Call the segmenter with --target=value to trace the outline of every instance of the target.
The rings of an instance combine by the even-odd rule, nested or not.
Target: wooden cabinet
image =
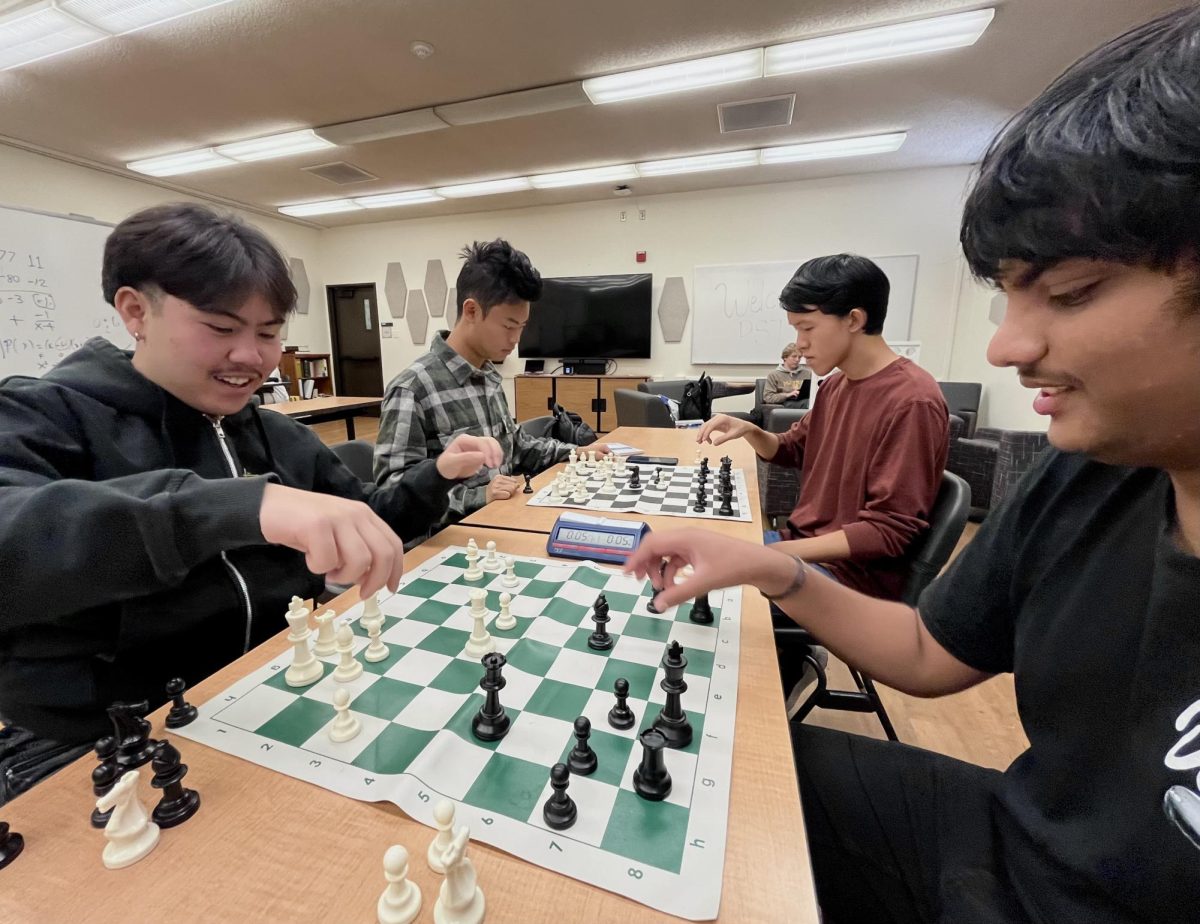
[[[514,382],[517,421],[522,421],[546,415],[552,403],[558,403],[567,410],[577,414],[598,432],[607,432],[617,427],[614,391],[618,389],[636,389],[638,384],[649,380],[649,376],[516,375]]]

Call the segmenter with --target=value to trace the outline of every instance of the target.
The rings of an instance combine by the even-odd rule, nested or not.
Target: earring
[[[145,338],[144,339],[144,335],[141,331],[137,331],[133,333],[133,337],[136,342],[143,342]]]

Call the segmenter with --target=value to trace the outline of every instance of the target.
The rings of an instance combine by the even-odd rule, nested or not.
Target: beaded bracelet
[[[770,595],[763,593],[764,598],[769,601],[777,601],[799,591],[805,585],[807,577],[807,571],[805,563],[799,556],[789,555],[797,564],[797,569],[795,577],[791,584],[782,592],[774,595]]]

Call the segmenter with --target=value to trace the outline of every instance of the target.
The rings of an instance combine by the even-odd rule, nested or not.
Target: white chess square
[[[448,628],[469,632],[473,631],[474,620],[470,613],[470,609],[468,605],[457,610],[444,620],[442,624]],[[490,623],[496,614],[485,606],[486,616],[484,621],[486,626]]]
[[[558,655],[545,676],[549,679],[585,687],[594,687],[608,663],[607,658],[570,649],[563,648]]]
[[[717,642],[717,633],[714,625],[705,626],[688,622],[675,622],[667,641],[677,641],[686,649],[700,650],[711,652],[715,650]]]
[[[402,591],[380,602],[380,608],[384,615],[396,618],[403,619],[411,614],[424,602],[424,598],[405,595]]]
[[[672,779],[672,789],[665,801],[687,808],[690,805],[696,772],[696,755],[669,748],[663,748],[665,766]],[[625,772],[621,779],[620,788],[635,792],[633,785],[633,772],[641,761],[643,749],[640,743],[634,746],[628,759]]]
[[[463,574],[463,569],[454,567],[444,564],[439,564],[432,567],[427,571],[421,574],[421,577],[443,584],[451,584],[458,580]]]
[[[395,644],[411,648],[415,647],[419,644],[436,629],[437,625],[419,620],[404,619],[381,632],[381,639],[387,644]]]
[[[470,591],[473,587],[482,586],[482,582],[476,582],[472,585],[447,584],[433,594],[430,599],[441,602],[462,606],[468,605],[470,600]]]
[[[336,680],[332,671],[311,687],[305,688],[302,694],[305,698],[313,699],[327,704],[332,705],[334,692],[338,689],[346,689],[352,700],[379,680],[377,675],[364,669],[355,679],[345,682]]]
[[[601,729],[610,734],[631,739],[636,738],[639,731],[647,725],[646,714],[649,708],[644,700],[631,697],[627,698],[627,705],[634,714],[635,722],[629,729],[617,729],[608,723],[608,713],[616,703],[615,692],[602,690],[594,690],[585,706],[583,713],[591,722],[594,729]],[[658,708],[654,707],[651,717],[657,714]]]
[[[617,786],[601,782],[590,777],[571,774],[567,792],[576,803],[578,813],[576,823],[565,833],[573,840],[581,841],[597,847],[602,843],[619,790]],[[531,825],[555,833],[544,821],[543,809],[553,792],[547,774],[547,783],[528,820]]]
[[[395,721],[399,724],[420,730],[437,731],[444,728],[468,699],[470,694],[458,694],[427,687],[414,697],[404,709],[396,716]]]
[[[540,616],[552,598],[546,599],[531,597],[526,597],[517,592],[513,592],[513,598],[510,609],[514,616],[524,618],[533,618]]]
[[[248,730],[254,730],[276,715],[289,705],[295,701],[300,692],[300,688],[296,688],[296,692],[283,691],[265,684],[260,684],[235,701],[217,710],[213,715],[213,720]]]
[[[601,591],[588,585],[569,580],[565,582],[556,594],[556,598],[563,599],[576,604],[586,606],[590,609],[595,602]]]
[[[612,651],[612,657],[631,662],[651,666],[658,666],[662,660],[664,649],[663,642],[639,638],[628,635],[622,635],[617,641]]]
[[[426,686],[440,674],[452,661],[452,657],[440,653],[413,648],[383,674],[387,677],[420,686]]]
[[[684,678],[688,688],[681,696],[681,706],[685,711],[700,712],[706,711],[708,697],[709,679],[704,677],[685,673]],[[654,683],[649,698],[651,703],[661,706],[666,700],[666,693],[662,689],[660,685],[665,677],[665,671],[660,668],[656,673]]]
[[[509,732],[496,748],[499,753],[549,767],[560,760],[564,748],[574,740],[572,722],[523,711],[515,720]]]
[[[441,729],[408,767],[406,773],[413,775],[427,786],[452,799],[462,799],[482,772],[491,755],[491,751],[471,744],[450,731]]]
[[[604,589],[606,592],[630,594],[635,596],[639,594],[645,585],[645,581],[630,575],[620,574],[614,574],[614,576],[609,580]]]
[[[607,625],[607,630],[610,634],[617,635],[622,634],[631,614],[619,611],[614,609],[610,609],[609,617],[610,621]],[[583,623],[583,627],[594,627],[594,622],[590,619],[590,615]]]
[[[304,743],[304,749],[347,763],[352,763],[378,736],[390,723],[383,719],[373,716],[354,712],[352,707],[351,713],[358,718],[362,726],[360,732],[348,741],[334,742],[328,737],[335,718],[331,720]]]
[[[524,638],[545,643],[558,647],[562,647],[575,631],[576,627],[569,626],[549,618],[541,618],[534,621],[526,631]]]
[[[519,710],[523,710],[542,682],[542,678],[520,670],[510,664],[503,669],[503,676],[506,682],[504,689],[499,693],[502,704]]]

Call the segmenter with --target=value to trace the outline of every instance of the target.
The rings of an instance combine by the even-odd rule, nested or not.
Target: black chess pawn
[[[556,762],[551,771],[551,786],[554,792],[544,805],[543,817],[547,825],[554,830],[564,830],[575,823],[577,816],[577,807],[566,791],[569,784],[569,771],[566,764]]]
[[[151,781],[152,786],[163,791],[162,797],[152,812],[152,820],[161,828],[169,828],[181,824],[193,816],[200,806],[200,794],[194,790],[185,788],[181,783],[188,771],[187,765],[181,763],[179,751],[168,741],[161,741],[156,746],[152,763],[154,774]]]
[[[11,831],[8,822],[0,822],[0,869],[4,868],[17,858],[24,848],[24,840],[22,835]]]
[[[695,503],[692,508],[694,512],[703,512],[706,508],[707,492],[702,484],[697,490]]]
[[[184,695],[186,684],[182,678],[172,678],[166,685],[166,693],[172,700],[173,704],[165,720],[166,727],[172,729],[183,727],[195,720],[198,714],[197,708],[185,701]]]
[[[717,511],[718,515],[728,517],[733,516],[732,499],[732,492],[729,488],[722,492],[721,499],[721,504]]]
[[[693,730],[681,705],[681,697],[688,687],[683,677],[688,662],[679,643],[676,641],[671,643],[662,661],[665,677],[660,683],[660,687],[667,695],[666,702],[652,725],[664,735],[667,746],[676,749],[685,748],[692,742]]]
[[[708,598],[708,594],[706,593],[696,598],[689,613],[689,618],[692,622],[704,625],[708,625],[714,623],[714,615]]]
[[[607,717],[610,725],[615,728],[625,730],[633,727],[636,720],[634,714],[627,704],[627,700],[629,693],[629,684],[626,678],[618,678],[615,682],[614,687],[616,699],[616,703],[610,710]]]
[[[592,619],[595,625],[595,631],[589,635],[587,642],[589,648],[602,651],[611,649],[614,645],[614,640],[607,630],[607,624],[610,620],[609,613],[609,606],[605,596],[602,592],[598,597],[593,607]]]
[[[512,721],[499,701],[499,692],[507,683],[501,672],[506,663],[506,655],[496,652],[490,652],[481,658],[486,673],[478,685],[486,692],[485,702],[472,721],[473,734],[482,741],[493,741],[501,739],[508,733]]]
[[[532,475],[528,474],[523,474],[524,482],[524,487],[522,491],[523,494],[530,494],[534,493],[531,483]]]
[[[100,762],[92,771],[93,793],[97,799],[111,791],[123,772],[115,759],[117,752],[117,739],[112,736],[105,736],[96,742],[95,753]],[[113,810],[103,811],[95,807],[91,814],[90,822],[92,827],[99,829],[105,828]]]
[[[636,793],[647,800],[661,801],[669,795],[672,787],[672,781],[664,763],[663,750],[667,743],[664,735],[657,728],[651,727],[640,733],[639,740],[643,747],[643,757],[633,774],[633,786]]]
[[[118,746],[116,760],[122,772],[142,766],[152,759],[157,742],[150,738],[151,724],[144,719],[144,715],[149,712],[149,702],[144,700],[136,703],[117,702],[108,707],[107,712],[113,724]]]
[[[591,722],[586,716],[579,716],[574,723],[574,733],[576,740],[576,744],[569,754],[567,762],[569,770],[577,775],[587,776],[595,772],[598,765],[598,759],[594,750],[590,747],[589,740],[591,732]]]

